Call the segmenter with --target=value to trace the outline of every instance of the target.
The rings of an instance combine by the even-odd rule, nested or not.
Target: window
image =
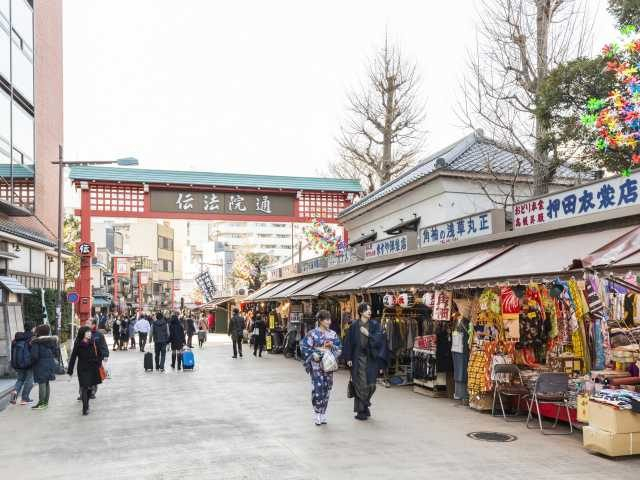
[[[33,104],[33,59],[34,55],[33,50],[33,11],[29,4],[24,0],[11,0],[12,52],[12,63],[11,67],[12,71],[11,80],[14,87],[28,100]]]
[[[161,236],[158,236],[158,248],[166,250],[173,251],[173,239]]]
[[[13,104],[13,132],[14,162],[21,164],[34,164],[34,121],[33,117],[19,106],[15,101]]]
[[[160,270],[163,272],[173,272],[173,261],[169,260],[166,260],[162,259],[164,260],[159,260],[160,265]]]
[[[9,34],[10,30],[8,6],[9,0],[0,0],[0,73],[5,79],[10,80],[10,56],[9,52],[10,46],[10,38]]]
[[[9,163],[10,139],[10,97],[0,90],[0,164],[5,164]]]

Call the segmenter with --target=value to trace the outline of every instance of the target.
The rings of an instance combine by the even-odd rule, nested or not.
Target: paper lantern
[[[386,294],[383,298],[383,303],[384,307],[389,308],[393,308],[396,304],[396,299],[394,295],[390,294]]]

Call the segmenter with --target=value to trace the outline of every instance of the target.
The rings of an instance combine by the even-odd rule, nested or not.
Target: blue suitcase
[[[187,350],[182,353],[182,366],[184,370],[193,370],[195,366],[195,357],[192,351],[191,350]]]

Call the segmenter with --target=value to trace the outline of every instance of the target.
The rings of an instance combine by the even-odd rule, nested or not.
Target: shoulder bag
[[[103,381],[107,378],[107,374],[105,369],[100,360],[100,363],[98,369],[99,374],[101,381]],[[93,343],[94,351],[96,355],[97,358],[99,358],[96,345],[94,341]]]

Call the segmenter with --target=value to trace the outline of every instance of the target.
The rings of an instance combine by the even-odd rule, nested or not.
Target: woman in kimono
[[[330,327],[332,322],[330,314],[327,310],[320,310],[316,317],[318,327],[308,332],[301,344],[301,351],[303,356],[305,369],[311,375],[312,389],[312,403],[314,411],[314,423],[319,426],[327,423],[327,408],[331,390],[333,385],[333,372],[325,372],[322,367],[322,356],[330,351],[337,361],[341,353],[341,343],[337,334]]]
[[[380,323],[371,319],[371,306],[366,303],[362,303],[357,307],[358,319],[351,324],[345,338],[344,353],[344,358],[351,370],[351,379],[354,390],[354,411],[358,420],[367,420],[371,415],[370,408],[372,396],[376,389],[376,381],[380,370],[386,366],[386,341]]]

